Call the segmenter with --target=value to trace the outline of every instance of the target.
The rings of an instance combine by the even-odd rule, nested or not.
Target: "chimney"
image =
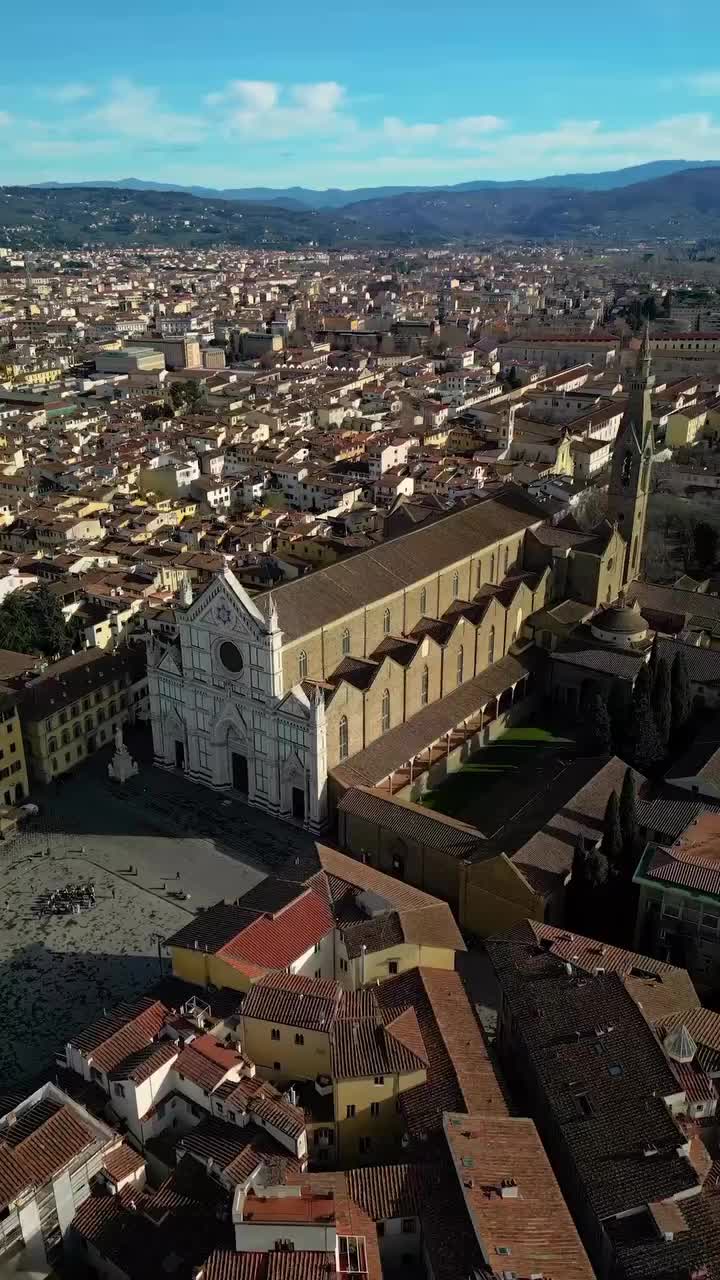
[[[517,1199],[519,1196],[519,1188],[517,1182],[512,1178],[502,1179],[500,1187],[500,1196],[504,1199]]]

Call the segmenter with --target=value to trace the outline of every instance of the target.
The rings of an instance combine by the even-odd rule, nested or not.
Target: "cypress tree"
[[[628,736],[628,754],[635,767],[642,772],[649,770],[662,758],[664,751],[655,722],[651,702],[651,688],[650,675],[647,666],[643,664],[636,679],[633,693],[632,714]]]
[[[620,823],[619,806],[617,793],[613,790],[608,797],[603,822],[603,833],[601,847],[601,852],[611,872],[617,871],[621,866],[623,847],[623,841]]]
[[[689,679],[686,660],[684,655],[680,649],[674,658],[671,671],[671,733],[674,739],[676,735],[681,734],[687,723],[691,708],[691,699]]]
[[[658,734],[663,751],[667,751],[670,735],[672,709],[671,704],[671,677],[670,666],[666,659],[660,659],[658,665],[652,693],[652,710]]]
[[[583,740],[588,753],[600,755],[609,754],[612,747],[611,723],[605,701],[599,693],[593,692],[581,707],[582,718],[581,731]]]
[[[637,813],[637,792],[634,774],[632,769],[628,767],[625,773],[619,801],[619,816],[622,844],[622,864],[623,874],[627,879],[631,879],[636,867],[640,851],[640,830]]]

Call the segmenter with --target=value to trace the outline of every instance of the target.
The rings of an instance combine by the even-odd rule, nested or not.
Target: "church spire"
[[[622,582],[623,587],[642,573],[645,531],[650,482],[650,470],[654,453],[652,395],[655,379],[651,371],[650,329],[648,323],[636,356],[635,365],[626,380],[627,404],[614,444],[609,487],[609,515],[617,524],[626,545],[625,559]]]
[[[651,363],[650,332],[650,322],[648,318],[646,323],[642,341],[637,354],[636,365],[636,373],[643,376],[646,381],[650,377]]]

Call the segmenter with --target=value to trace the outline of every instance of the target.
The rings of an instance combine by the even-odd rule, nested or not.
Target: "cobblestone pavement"
[[[159,977],[158,942],[179,928],[202,906],[239,897],[269,872],[300,880],[317,868],[314,841],[303,833],[179,778],[146,766],[122,788],[105,777],[108,757],[105,752],[66,783],[32,791],[41,811],[32,828],[0,846],[0,1005],[4,1020],[0,1036],[0,1086],[36,1073],[61,1050],[68,1036],[118,1000],[147,988]],[[96,907],[77,915],[39,918],[33,910],[37,896],[79,880],[95,880]],[[171,895],[180,890],[190,895],[186,902]]]

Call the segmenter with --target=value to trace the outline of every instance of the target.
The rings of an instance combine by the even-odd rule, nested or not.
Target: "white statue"
[[[115,728],[114,735],[115,752],[112,760],[108,767],[108,775],[111,780],[123,783],[138,773],[138,764],[133,760],[123,739],[122,727],[119,723]]]

